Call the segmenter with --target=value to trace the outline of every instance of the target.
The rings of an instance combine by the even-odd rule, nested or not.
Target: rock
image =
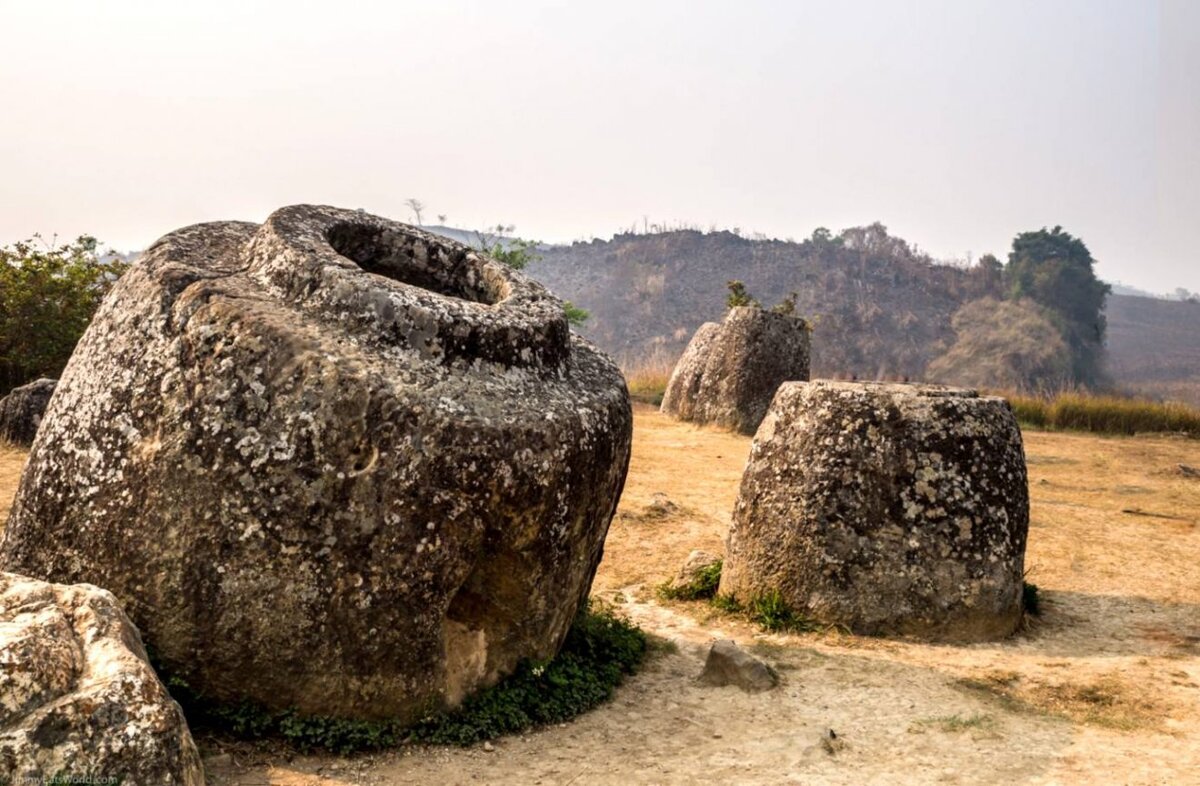
[[[9,573],[0,574],[0,782],[25,783],[71,782],[68,776],[92,777],[88,782],[101,783],[104,777],[131,786],[202,786],[205,780],[199,757],[183,715],[150,666],[137,631],[110,593],[92,586],[50,584]]]
[[[1020,431],[1007,401],[966,390],[931,385],[821,382],[783,384],[754,439],[729,532],[720,590],[742,601],[776,592],[795,612],[868,635],[900,634],[955,641],[989,640],[1010,635],[1020,622],[1024,554],[1029,521],[1027,476]]]
[[[652,519],[668,517],[673,514],[678,510],[678,506],[669,499],[666,494],[659,492],[655,492],[652,496],[651,502],[644,508],[643,518]]]
[[[262,225],[228,222],[190,226],[161,238],[115,285],[76,349],[47,414],[13,506],[0,554],[3,564],[34,576],[104,585],[120,599],[166,668],[213,703],[251,703],[299,714],[408,721],[455,706],[468,694],[509,674],[521,660],[554,656],[589,588],[625,477],[630,451],[631,407],[623,379],[613,362],[569,330],[561,302],[527,277],[465,246],[366,213],[297,205],[277,211]]]
[[[1179,473],[1186,477],[1196,478],[1200,478],[1200,468],[1192,467],[1192,466],[1180,463],[1178,466]]]
[[[778,684],[778,676],[774,670],[757,658],[743,650],[733,640],[720,640],[711,645],[703,671],[698,679],[702,684],[719,687],[730,685],[735,685],[749,692],[758,692],[771,689]]]
[[[731,308],[722,323],[706,323],[697,331],[674,370],[665,391],[661,411],[686,421],[718,425],[748,434],[755,432],[780,384],[786,381],[800,381],[809,379],[810,335],[808,324],[801,318],[750,307]]]
[[[0,440],[24,446],[32,445],[47,406],[56,385],[56,380],[43,378],[14,389],[0,400]]]
[[[704,572],[720,565],[723,559],[719,556],[702,550],[692,550],[683,563],[673,581],[673,586],[678,587],[690,586],[701,580]]]

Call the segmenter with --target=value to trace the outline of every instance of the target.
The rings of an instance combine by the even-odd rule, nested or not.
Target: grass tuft
[[[558,655],[546,663],[523,661],[512,675],[490,688],[473,695],[454,711],[436,714],[407,727],[397,722],[306,716],[291,711],[273,712],[248,702],[233,707],[209,703],[182,680],[168,676],[163,680],[193,727],[246,739],[281,738],[302,751],[322,749],[340,754],[388,748],[407,742],[467,745],[538,726],[566,721],[610,699],[616,687],[642,663],[647,651],[647,636],[630,622],[616,615],[611,607],[592,601],[576,618]]]
[[[664,583],[657,588],[657,594],[660,599],[671,600],[683,600],[687,601],[714,598],[717,592],[720,580],[723,561],[719,560],[702,568],[698,571],[696,577],[689,583],[677,586],[670,581]]]
[[[787,605],[778,589],[752,597],[744,604],[732,595],[714,595],[709,602],[711,606],[719,612],[742,616],[769,632],[805,633],[824,629],[817,621],[796,612]]]

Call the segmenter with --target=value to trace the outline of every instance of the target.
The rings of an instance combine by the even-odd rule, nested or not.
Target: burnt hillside
[[[657,357],[674,361],[700,323],[722,317],[728,279],[739,279],[767,307],[796,290],[798,313],[814,321],[813,372],[815,376],[921,377],[928,362],[945,350],[954,337],[949,318],[965,302],[996,291],[980,270],[938,264],[877,225],[845,232],[841,240],[815,238],[798,243],[773,240],[751,240],[726,232],[679,231],[656,234],[624,234],[611,239],[542,249],[543,258],[528,270],[559,294],[592,312],[583,332],[626,365]],[[1114,294],[1108,301],[1109,370],[1118,385],[1130,391],[1200,403],[1200,304]]]
[[[738,279],[767,307],[776,303],[792,291],[797,292],[797,312],[814,322],[813,374],[870,377],[919,376],[929,360],[941,353],[952,339],[950,317],[961,303],[985,293],[983,282],[973,272],[935,263],[877,226],[851,231],[842,243],[809,239],[801,243],[751,240],[726,232],[708,233],[684,231],[644,235],[621,235],[610,240],[548,248],[528,272],[559,294],[592,312],[584,333],[625,363],[656,356],[677,357],[698,325],[723,316],[727,280]]]

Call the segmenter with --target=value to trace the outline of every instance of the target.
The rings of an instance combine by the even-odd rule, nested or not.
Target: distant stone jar
[[[662,412],[686,421],[716,425],[752,435],[764,416],[779,385],[786,381],[803,381],[809,378],[810,348],[810,329],[804,319],[751,306],[731,308],[722,323],[705,323],[697,330],[670,377],[661,406]]]
[[[554,656],[589,589],[627,470],[632,416],[624,380],[611,360],[569,330],[562,304],[534,281],[481,253],[407,225],[333,207],[295,206],[278,210],[262,225],[226,222],[188,226],[157,241],[111,291],[68,364],[14,503],[0,555],[7,568],[58,581],[94,583],[118,596],[167,670],[213,702],[251,702],[310,715],[411,720],[450,706],[512,671],[521,659]]]
[[[0,442],[7,442],[22,446],[30,446],[34,439],[47,406],[56,386],[56,380],[43,378],[14,389],[0,400]]]
[[[1024,556],[1029,520],[1027,474],[1020,431],[1007,401],[968,390],[925,385],[815,381],[782,385],[755,437],[729,531],[720,591],[743,601],[776,593],[796,612],[867,635],[910,635],[947,641],[981,641],[1011,635],[1021,620]]]

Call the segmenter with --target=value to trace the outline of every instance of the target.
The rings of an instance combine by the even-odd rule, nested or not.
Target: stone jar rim
[[[562,303],[535,281],[482,252],[419,228],[359,211],[326,206],[296,205],[277,210],[260,226],[243,252],[246,272],[278,298],[325,321],[334,322],[369,343],[415,351],[425,359],[446,363],[484,361],[509,366],[559,367],[569,352],[569,330]]]

